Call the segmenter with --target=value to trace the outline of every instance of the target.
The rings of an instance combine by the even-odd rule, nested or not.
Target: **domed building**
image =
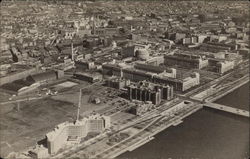
[[[149,57],[149,52],[145,49],[139,49],[135,51],[135,54],[138,59],[143,60],[147,60]]]

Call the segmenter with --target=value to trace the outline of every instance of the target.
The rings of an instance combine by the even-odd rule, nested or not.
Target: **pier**
[[[137,143],[129,147],[128,146],[128,151],[130,151],[130,152],[145,144],[149,142],[155,138],[153,137],[149,137],[145,138],[145,140],[140,141]]]
[[[231,107],[215,103],[205,103],[203,106],[215,109],[220,110],[231,113],[239,115],[246,117],[249,117],[249,111],[244,110]]]

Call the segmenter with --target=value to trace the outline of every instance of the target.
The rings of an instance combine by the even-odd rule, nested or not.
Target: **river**
[[[241,159],[248,158],[249,154],[249,118],[247,118],[208,108],[204,108],[184,119],[183,123],[175,127],[171,127],[156,135],[154,140],[131,152],[127,152],[116,158],[141,159]],[[216,101],[216,103],[222,104],[246,110],[249,110],[249,82],[233,92]]]

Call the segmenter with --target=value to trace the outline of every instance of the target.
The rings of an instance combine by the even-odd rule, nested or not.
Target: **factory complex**
[[[249,10],[249,5],[242,1],[233,2],[201,1],[166,1],[112,0],[108,1],[100,0],[73,0],[53,1],[37,0],[33,2],[29,1],[14,1],[4,0],[1,4],[0,63],[0,127],[1,141],[0,158],[46,158],[65,159],[94,158],[98,159],[115,158],[127,151],[132,151],[138,147],[152,140],[156,134],[171,126],[176,126],[184,121],[183,119],[204,107],[243,116],[249,118],[249,111],[214,103],[218,99],[231,92],[249,81],[249,46],[250,24],[248,16]],[[165,158],[164,155],[156,158]],[[220,158],[214,157],[212,153],[211,158]],[[181,154],[180,158],[186,155]]]

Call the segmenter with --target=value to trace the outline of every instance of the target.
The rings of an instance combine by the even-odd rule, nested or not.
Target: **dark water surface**
[[[124,153],[117,158],[145,159],[149,158],[156,159],[169,159],[167,158],[176,159],[239,159],[248,158],[249,154],[249,118],[247,118],[220,111],[207,108],[205,108],[184,119],[184,122],[176,127],[171,127],[156,135],[154,140],[131,152]],[[215,102],[218,103],[242,109],[249,110],[249,82],[233,92]]]

